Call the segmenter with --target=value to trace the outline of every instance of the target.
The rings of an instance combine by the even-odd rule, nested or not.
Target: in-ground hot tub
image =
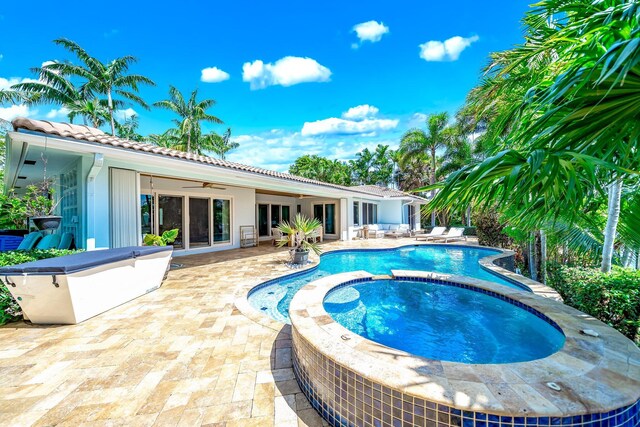
[[[366,286],[377,283],[369,273],[361,272],[340,274],[315,281],[298,292],[291,303],[290,314],[292,324],[294,369],[298,382],[314,407],[331,425],[513,427],[562,425],[579,426],[637,426],[640,422],[640,350],[629,340],[608,326],[563,304],[528,293],[469,278],[408,271],[393,271],[394,281],[387,278],[386,287],[410,286],[403,299],[387,304],[374,304],[374,310],[367,311]],[[445,321],[436,346],[423,342],[436,339],[429,317],[423,320],[427,333],[420,332],[415,323],[399,319],[401,314],[423,310],[420,305],[428,303],[424,313],[437,317],[438,312],[428,312],[433,304],[452,309],[449,299],[469,299],[468,313],[458,313],[463,319],[487,322],[473,311],[488,304],[504,309],[509,304],[509,314],[499,320],[510,333],[486,339],[497,330],[478,323],[465,330],[465,324],[452,317]],[[481,348],[466,354],[464,342],[475,341],[473,331],[492,357],[483,359]],[[540,342],[541,352],[508,351],[509,345],[531,347],[528,337]],[[521,317],[522,335],[517,336],[517,328],[510,323],[514,314]],[[393,288],[385,298],[394,299],[400,291]],[[597,337],[581,334],[584,329],[596,331]],[[380,342],[409,349],[413,352],[392,348]],[[433,294],[427,298],[418,295],[421,291]],[[503,347],[502,352],[496,350],[496,343]],[[397,309],[404,304],[411,307]],[[493,316],[501,316],[499,309]],[[534,320],[540,324],[529,325]]]
[[[37,324],[76,324],[159,288],[166,272],[173,250],[172,246],[142,246],[90,251],[0,268],[0,277],[20,306],[28,319]]]

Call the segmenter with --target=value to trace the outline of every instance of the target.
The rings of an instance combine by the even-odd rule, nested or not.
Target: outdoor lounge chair
[[[57,249],[60,242],[61,238],[59,234],[47,234],[36,244],[35,249],[46,250],[53,249]]]
[[[35,324],[76,324],[159,288],[172,255],[173,246],[142,246],[90,251],[0,268],[0,276],[28,318]]]
[[[419,233],[415,235],[415,237],[416,241],[421,240],[423,240],[427,241],[438,237],[442,237],[446,229],[446,227],[434,227],[430,233]]]
[[[16,250],[22,250],[27,251],[33,249],[42,237],[42,233],[38,232],[32,232],[27,234],[22,241],[18,246]]]
[[[459,240],[464,239],[466,242],[467,238],[467,237],[463,235],[464,231],[464,228],[458,227],[453,227],[448,231],[449,232],[445,235],[434,237],[434,240],[444,240],[445,243],[447,243],[451,240]]]

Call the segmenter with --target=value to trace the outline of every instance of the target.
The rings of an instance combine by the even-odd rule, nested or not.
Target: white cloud
[[[299,132],[287,132],[283,131],[276,134],[269,132],[258,135],[239,135],[233,139],[240,144],[240,148],[229,153],[228,160],[283,172],[287,172],[290,165],[299,157],[306,154],[323,156],[332,159],[346,160],[354,158],[356,153],[367,147],[374,147],[379,142],[357,140],[352,137],[347,140],[337,140],[328,145],[324,139],[304,136]],[[264,156],[265,151],[269,151],[269,156]]]
[[[50,120],[57,119],[66,119],[69,112],[69,111],[66,107],[62,107],[58,109],[53,109],[48,112],[45,117]]]
[[[394,129],[398,124],[399,121],[394,119],[366,119],[358,121],[347,120],[338,118],[329,118],[312,122],[305,122],[302,129],[301,134],[305,136],[332,135],[355,135]]]
[[[429,41],[423,44],[419,45],[420,49],[420,57],[427,61],[455,61],[460,57],[461,52],[479,39],[477,35],[467,38],[456,36],[450,38],[444,41]]]
[[[0,107],[0,118],[5,120],[10,121],[18,117],[27,117],[35,115],[37,112],[29,109],[29,107],[23,104],[18,105],[14,105],[7,107]]]
[[[408,122],[408,126],[412,128],[415,127],[419,127],[424,126],[428,116],[427,114],[421,113],[420,114],[419,112],[412,115]]]
[[[265,63],[261,60],[257,60],[253,62],[246,62],[243,66],[243,81],[249,82],[251,90],[260,89],[273,85],[290,86],[301,83],[310,82],[325,82],[330,80],[331,72],[328,68],[320,64],[312,58],[287,56],[278,60],[274,63]]]
[[[27,78],[12,77],[8,78],[9,79],[0,77],[0,90],[5,90],[16,84],[22,83],[33,82],[37,82],[38,80]]]
[[[382,23],[372,20],[366,22],[360,23],[354,26],[352,30],[355,31],[360,43],[367,41],[374,43],[380,41],[383,35],[389,32],[389,28]],[[351,48],[356,48],[360,45],[353,43]]]
[[[138,115],[138,113],[132,108],[126,108],[128,109],[120,110],[116,110],[114,113],[114,118],[119,121],[123,121],[130,117],[134,115]]]
[[[216,67],[209,67],[202,69],[201,74],[201,81],[208,83],[215,83],[224,81],[230,78],[230,74]]]
[[[376,116],[379,111],[379,109],[373,106],[367,105],[369,104],[366,104],[352,107],[348,110],[342,114],[342,118],[350,120],[362,120],[366,118]]]

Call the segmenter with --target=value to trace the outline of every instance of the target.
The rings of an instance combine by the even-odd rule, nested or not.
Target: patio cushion
[[[91,251],[75,254],[30,262],[12,266],[8,266],[0,268],[0,276],[30,274],[39,275],[68,274],[85,270],[98,266],[135,258],[160,252],[173,250],[173,246],[134,246],[112,249]]]
[[[17,250],[29,250],[33,249],[37,242],[42,238],[42,234],[39,232],[33,232],[26,235],[23,240],[17,248]]]
[[[35,247],[35,249],[46,250],[52,249],[56,249],[60,243],[60,234],[47,234],[39,241]]]

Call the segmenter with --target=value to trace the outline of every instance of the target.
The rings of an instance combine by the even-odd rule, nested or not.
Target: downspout
[[[94,153],[94,160],[87,176],[87,225],[86,248],[88,250],[95,250],[95,230],[96,226],[95,222],[95,179],[103,167],[104,161],[104,155],[99,153]]]

